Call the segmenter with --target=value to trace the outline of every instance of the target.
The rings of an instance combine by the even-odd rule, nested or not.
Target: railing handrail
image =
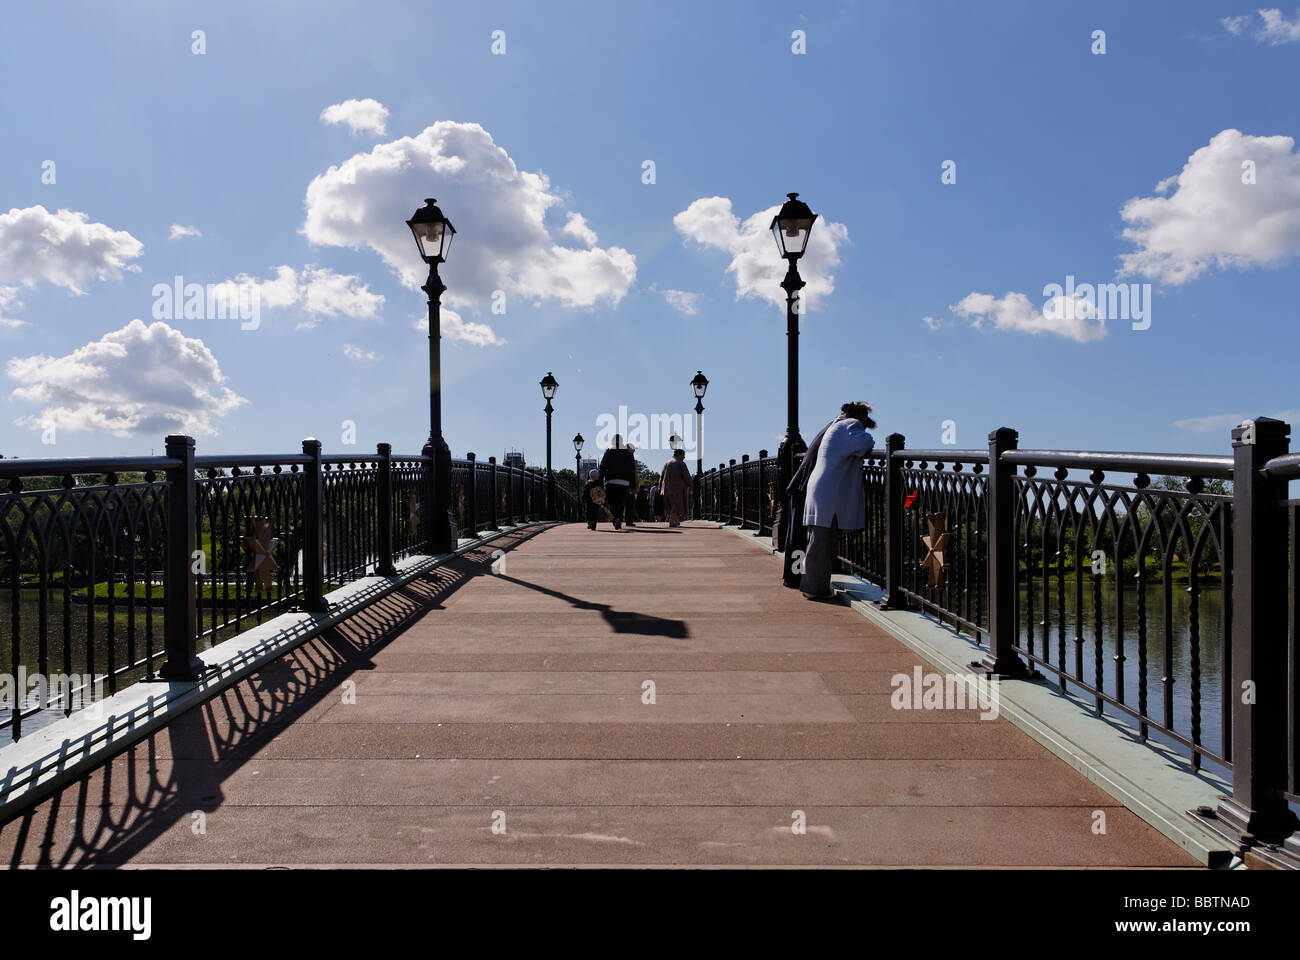
[[[1300,478],[1300,452],[1288,454],[1271,459],[1262,467],[1262,472],[1270,478],[1275,479],[1289,479]]]
[[[1212,455],[1144,453],[1104,451],[1082,451],[1015,449],[1002,453],[1002,462],[1015,465],[1052,466],[1081,469],[1109,469],[1125,472],[1148,474],[1150,473],[1232,479],[1233,458]],[[904,451],[914,456],[917,451]]]
[[[920,460],[942,462],[977,462],[987,464],[989,457],[987,450],[959,450],[954,448],[940,449],[909,449],[905,448],[891,452],[894,459],[916,461]],[[884,457],[884,452],[874,450],[865,457]]]
[[[196,467],[210,468],[270,466],[285,465],[304,465],[311,462],[311,458],[300,453],[279,455],[269,454],[227,455],[223,454],[196,456],[194,460]]]
[[[173,458],[159,457],[76,458],[52,459],[0,459],[0,477],[8,478],[30,476],[103,474],[109,473],[163,471],[180,467],[180,461]]]

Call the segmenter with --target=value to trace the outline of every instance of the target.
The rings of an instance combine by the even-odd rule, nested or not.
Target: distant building
[[[594,459],[583,459],[581,462],[581,467],[579,475],[584,481],[587,478],[591,470],[597,470],[599,467],[599,462]]]
[[[522,468],[525,467],[525,458],[523,453],[518,451],[509,451],[505,453],[503,463],[507,466]]]

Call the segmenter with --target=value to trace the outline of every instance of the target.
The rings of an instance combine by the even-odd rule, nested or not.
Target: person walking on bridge
[[[865,523],[865,496],[862,461],[874,448],[874,439],[867,429],[876,427],[869,404],[860,401],[842,404],[841,414],[815,437],[788,488],[792,505],[802,500],[802,516],[791,516],[792,524],[801,520],[807,532],[807,545],[804,560],[804,571],[798,586],[806,599],[825,600],[833,597],[830,581],[839,531],[863,530]]]
[[[607,504],[615,530],[620,529],[625,518],[629,528],[634,527],[635,507],[634,493],[637,481],[636,462],[631,448],[625,445],[621,436],[617,434],[613,438],[613,445],[604,452],[599,469],[599,477],[605,487]]]
[[[605,499],[605,492],[600,483],[598,470],[592,469],[583,490],[583,500],[586,518],[589,530],[596,530]]]
[[[659,487],[667,508],[669,527],[681,526],[681,517],[686,516],[693,486],[690,471],[685,462],[685,451],[678,449],[673,452],[673,456],[665,464],[662,470]]]

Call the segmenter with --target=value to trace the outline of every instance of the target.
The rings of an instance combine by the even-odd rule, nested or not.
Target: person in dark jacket
[[[634,495],[637,484],[637,469],[632,450],[624,443],[620,434],[613,437],[613,445],[604,452],[599,469],[599,477],[605,487],[607,503],[615,529],[620,529],[625,518],[629,528],[634,527],[635,509]]]
[[[589,530],[595,530],[603,510],[604,496],[604,491],[599,479],[599,470],[590,470],[588,480],[584,485],[582,501],[585,507],[585,514]]]

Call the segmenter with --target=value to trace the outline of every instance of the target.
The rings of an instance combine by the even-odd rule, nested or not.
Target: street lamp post
[[[433,198],[428,198],[406,223],[411,230],[422,258],[429,266],[428,278],[422,288],[428,298],[430,389],[430,435],[422,453],[433,462],[433,502],[430,521],[430,550],[434,553],[446,553],[454,548],[451,537],[450,498],[451,455],[442,433],[440,361],[440,299],[446,288],[439,276],[438,265],[444,262],[456,231],[451,222],[444,217]]]
[[[555,483],[552,468],[552,419],[553,407],[551,401],[554,397],[558,389],[558,383],[550,372],[539,382],[543,395],[546,400],[545,412],[546,416],[546,430],[547,518],[554,521],[557,515],[556,508]]]
[[[694,498],[695,517],[698,521],[701,517],[702,446],[702,414],[704,410],[702,400],[705,395],[709,380],[698,370],[696,376],[689,382],[696,400],[695,412],[697,419],[696,439],[697,443],[697,465],[696,478],[694,486]]]
[[[578,491],[581,491],[583,480],[581,476],[581,451],[584,443],[584,439],[580,433],[575,436],[573,440],[575,451],[575,474]]]
[[[798,193],[788,193],[788,198],[772,221],[771,226],[781,256],[788,261],[788,270],[781,284],[786,293],[787,317],[787,428],[778,450],[779,493],[783,497],[795,470],[796,458],[806,451],[806,445],[798,431],[798,318],[800,311],[799,291],[806,285],[797,271],[797,262],[805,252],[812,227],[817,217],[804,202],[797,199]],[[781,543],[790,528],[790,519],[783,510]]]

